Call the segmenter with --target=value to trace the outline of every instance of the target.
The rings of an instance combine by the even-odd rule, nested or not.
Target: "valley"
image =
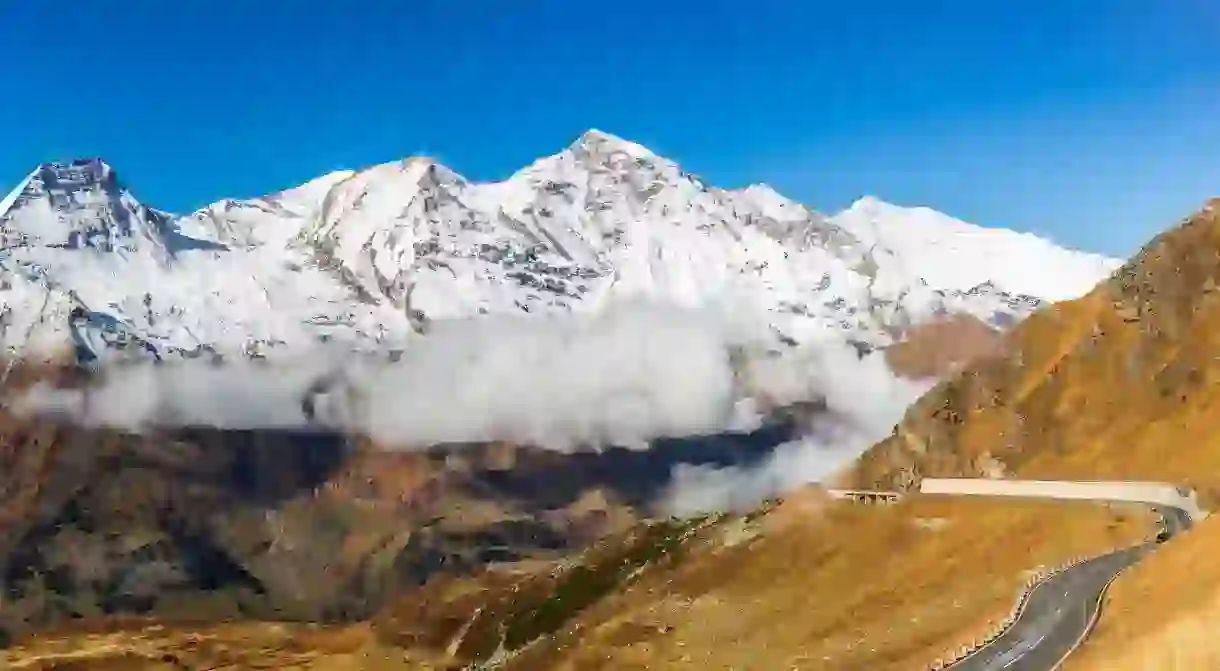
[[[1207,444],[1209,302],[1220,267],[1214,203],[1126,263],[1060,248],[1031,235],[972,226],[924,208],[902,208],[868,197],[829,217],[760,186],[719,190],[638,144],[592,130],[502,182],[476,183],[422,157],[333,174],[266,198],[223,201],[181,218],[141,204],[104,160],[42,165],[0,207],[6,367],[0,514],[7,664],[26,669],[404,668],[603,669],[686,668],[911,669],[943,664],[994,640],[1039,572],[1140,545],[1158,534],[1156,515],[1140,502],[909,496],[890,506],[835,500],[817,485],[912,495],[933,478],[1164,481],[1194,489],[1206,510],[1220,497],[1204,449],[1170,460],[1165,444]],[[1152,583],[1175,549],[1209,530],[1206,520],[1123,573],[1107,596],[1101,625],[1069,664],[1090,664],[1138,622],[1122,604]],[[1062,574],[1087,596],[1110,569]]]

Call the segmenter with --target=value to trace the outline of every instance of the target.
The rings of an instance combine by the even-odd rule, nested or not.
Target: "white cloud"
[[[140,431],[156,426],[210,426],[234,429],[303,427],[306,423],[301,408],[302,392],[332,364],[327,352],[319,351],[310,357],[274,365],[245,361],[217,366],[196,360],[156,365],[150,364],[111,366],[104,369],[101,379],[91,386],[80,389],[58,389],[39,383],[10,406],[18,414],[39,414],[66,419],[91,427],[102,426]]]
[[[809,416],[801,438],[779,446],[762,463],[748,467],[734,466],[723,468],[689,465],[676,466],[667,492],[659,505],[669,514],[686,515],[705,510],[739,510],[753,507],[766,498],[829,477],[856,459],[865,449],[888,435],[910,404],[930,387],[929,382],[913,382],[896,377],[888,368],[880,351],[860,358],[850,346],[836,342],[803,347],[783,358],[767,360],[756,373],[759,388],[782,404],[817,398],[824,399],[825,410]]]
[[[725,327],[709,313],[632,303],[591,315],[536,318],[503,318],[435,323],[429,335],[410,345],[399,362],[362,371],[347,382],[360,400],[345,405],[343,422],[385,444],[415,446],[454,441],[506,440],[565,450],[587,444],[636,444],[657,437],[710,433],[722,429],[732,410],[734,385]]]
[[[439,443],[503,440],[561,450],[612,444],[643,448],[651,439],[749,429],[760,420],[754,406],[772,407],[823,399],[827,410],[812,418],[802,439],[782,446],[764,463],[750,468],[678,467],[663,506],[676,512],[745,506],[770,495],[823,477],[887,433],[924,386],[894,378],[879,355],[860,358],[855,349],[833,336],[792,349],[776,344],[766,328],[765,315],[743,309],[685,309],[645,303],[619,303],[593,314],[487,318],[434,322],[428,335],[411,340],[399,361],[321,348],[303,357],[281,361],[232,363],[218,366],[196,361],[107,368],[97,385],[78,391],[37,386],[12,406],[19,412],[66,416],[84,425],[117,427],[137,431],[156,426],[206,425],[222,428],[281,428],[311,426],[302,404],[324,378],[332,381],[312,397],[319,424],[365,434],[388,449],[416,449]]]
[[[290,427],[310,424],[301,403],[318,380],[335,380],[316,400],[322,423],[365,433],[383,444],[406,449],[443,442],[509,440],[563,449],[589,444],[632,444],[658,437],[700,434],[721,430],[733,409],[734,383],[729,357],[731,327],[715,313],[638,303],[615,305],[595,314],[534,317],[494,317],[433,322],[429,334],[412,340],[398,361],[323,348],[285,360],[213,364],[199,360],[106,367],[100,379],[86,389],[56,389],[39,385],[11,406],[18,412],[66,416],[81,424],[139,430],[155,426],[207,425],[223,428]]]

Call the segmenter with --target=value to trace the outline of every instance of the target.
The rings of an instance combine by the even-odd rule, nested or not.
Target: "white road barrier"
[[[1016,480],[973,478],[924,478],[920,484],[920,494],[1000,496],[1052,499],[1066,499],[1139,503],[1165,506],[1181,510],[1195,522],[1207,517],[1207,513],[1199,506],[1196,493],[1191,489],[1164,483],[1125,481],[1076,481]]]

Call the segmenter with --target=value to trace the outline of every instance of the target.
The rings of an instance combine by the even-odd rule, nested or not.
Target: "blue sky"
[[[195,0],[51,3],[0,0],[0,84],[7,93],[0,110],[0,191],[15,183],[38,162],[96,155],[107,157],[146,203],[182,212],[223,197],[253,197],[332,171],[427,152],[475,180],[501,178],[540,155],[556,152],[587,128],[596,127],[640,142],[722,187],[762,181],[821,210],[832,211],[867,193],[901,204],[925,204],[976,223],[1034,231],[1073,246],[1124,255],[1220,190],[1220,6],[1211,0],[1027,0],[1023,2],[868,0],[825,2],[814,0],[523,1],[367,0],[357,5],[307,0],[268,2]]]

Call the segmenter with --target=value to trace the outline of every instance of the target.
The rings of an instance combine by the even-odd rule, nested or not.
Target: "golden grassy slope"
[[[984,465],[998,459],[1009,473],[1028,477],[1161,479],[1197,486],[1211,500],[1220,500],[1220,432],[1213,431],[1220,419],[1220,278],[1220,200],[1175,231],[1157,238],[1127,266],[1084,298],[1039,311],[1013,332],[1005,346],[1006,354],[979,361],[937,387],[915,404],[893,435],[870,450],[846,479],[859,486],[908,486],[924,475],[982,475]]]
[[[981,500],[912,500],[891,508],[841,504],[803,506],[798,496],[751,524],[738,517],[722,523],[692,547],[682,562],[648,571],[632,586],[598,602],[552,638],[545,639],[512,660],[508,669],[872,669],[878,671],[918,668],[987,631],[1010,610],[1027,571],[1137,541],[1149,533],[1150,521],[1143,511],[1111,509],[1091,504],[1052,505],[1035,502],[1010,503]]]
[[[428,667],[405,665],[401,652],[379,646],[366,626],[324,627],[262,623],[244,623],[196,628],[153,625],[114,630],[42,636],[28,644],[0,653],[0,668],[15,671],[178,671],[184,669],[207,669],[211,670],[278,669],[285,671],[383,671],[408,668],[423,669]]]
[[[1025,571],[1135,541],[1149,532],[1151,520],[1141,511],[1086,504],[1009,503],[980,500],[914,500],[891,508],[827,503],[806,492],[761,515],[726,518],[705,529],[667,559],[658,560],[574,618],[507,661],[509,670],[574,669],[911,669],[975,637],[1009,610]],[[370,623],[334,628],[253,623],[200,627],[135,626],[117,630],[34,635],[0,656],[0,668],[91,671],[197,668],[364,671],[446,668],[445,655],[399,646],[427,638],[430,632],[412,628],[412,616],[445,617],[448,603],[443,600],[399,607]],[[468,621],[478,609],[502,614],[485,632],[430,623],[440,642],[453,651],[480,644],[484,634],[510,629],[537,613],[528,606],[531,583],[551,580],[553,568],[523,578],[501,574],[501,585],[479,594],[468,581],[444,595]]]
[[[1204,521],[1196,529],[1164,546],[1151,556],[1125,573],[1113,586],[1107,600],[1105,614],[1090,640],[1065,666],[1066,671],[1094,670],[1101,671],[1189,671],[1220,668],[1220,647],[1216,639],[1215,624],[1220,618],[1220,589],[1216,589],[1217,574],[1215,558],[1220,554],[1220,515]]]
[[[1157,237],[1110,279],[1081,300],[1058,304],[1033,316],[1009,336],[1004,355],[975,363],[922,398],[909,412],[892,437],[874,447],[845,479],[857,486],[911,486],[926,475],[976,475],[998,463],[1015,477],[1164,480],[1196,487],[1206,508],[1220,507],[1220,202],[1218,198],[1177,228]],[[1220,665],[1220,639],[1204,634],[1206,621],[1220,615],[1220,565],[1204,560],[1220,542],[1220,529],[1214,520],[1170,544],[1117,581],[1096,637],[1076,661],[1079,668],[1130,669],[1212,668]]]

